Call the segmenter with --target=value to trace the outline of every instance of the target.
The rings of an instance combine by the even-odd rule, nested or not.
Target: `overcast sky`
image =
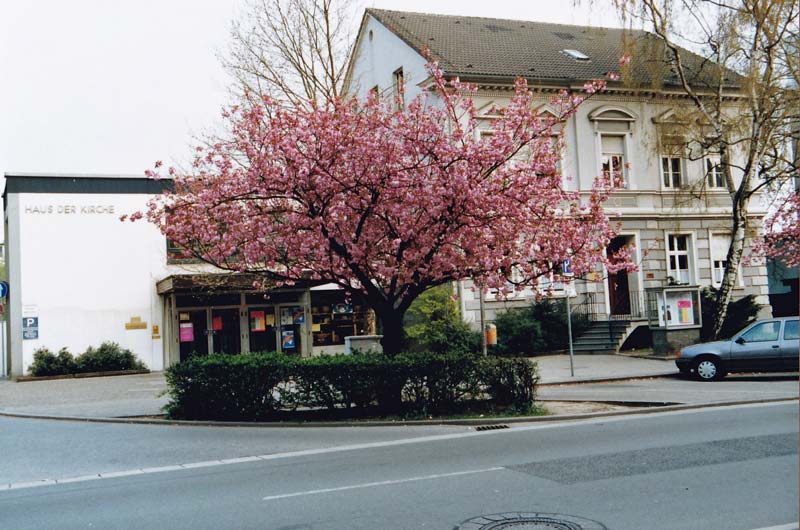
[[[156,160],[184,162],[189,158],[193,137],[213,128],[226,101],[228,80],[216,56],[226,49],[230,22],[241,9],[242,0],[5,0],[0,3],[0,175],[6,172],[140,174]],[[575,9],[571,0],[479,1],[368,0],[363,4],[379,8],[605,26],[620,25],[614,12],[599,7]]]

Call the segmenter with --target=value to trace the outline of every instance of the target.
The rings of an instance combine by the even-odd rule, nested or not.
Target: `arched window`
[[[589,118],[593,125],[597,141],[597,147],[599,166],[599,172],[605,176],[621,179],[621,188],[632,189],[632,170],[630,156],[631,151],[630,140],[634,124],[637,120],[637,116],[624,108],[609,106],[603,106],[591,112]]]

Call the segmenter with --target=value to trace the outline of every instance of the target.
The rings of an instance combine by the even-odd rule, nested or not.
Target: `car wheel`
[[[707,381],[717,380],[724,377],[725,373],[723,371],[719,361],[713,358],[708,357],[699,360],[695,365],[695,373],[700,380]]]

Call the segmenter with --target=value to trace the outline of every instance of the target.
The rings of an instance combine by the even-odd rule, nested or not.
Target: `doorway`
[[[208,355],[208,342],[207,313],[205,309],[198,310],[183,310],[179,311],[179,321],[178,325],[179,337],[180,362],[184,361],[193,355],[199,355],[203,356]]]
[[[618,316],[631,314],[631,297],[628,272],[624,270],[608,274],[609,314]],[[611,257],[622,248],[633,243],[633,236],[618,236],[611,241],[607,248],[607,257]]]

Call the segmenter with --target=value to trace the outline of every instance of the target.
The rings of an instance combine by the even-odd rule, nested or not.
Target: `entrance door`
[[[305,321],[305,315],[302,307],[298,306],[277,306],[278,314],[280,318],[280,349],[283,353],[290,354],[300,354],[302,351],[302,332]]]
[[[184,361],[192,355],[208,355],[207,324],[207,318],[206,309],[200,310],[189,310],[179,311],[179,329],[180,361]]]
[[[254,307],[249,309],[249,344],[250,352],[273,352],[277,351],[277,341],[276,336],[277,332],[274,307]]]
[[[226,309],[212,309],[213,353],[237,354],[241,353],[239,309],[235,308],[230,308]]]
[[[627,271],[622,270],[615,273],[609,273],[608,278],[610,313],[612,315],[631,315],[631,306],[629,284],[629,279]],[[610,243],[607,249],[607,256],[612,256],[627,244],[627,237],[616,237]]]

